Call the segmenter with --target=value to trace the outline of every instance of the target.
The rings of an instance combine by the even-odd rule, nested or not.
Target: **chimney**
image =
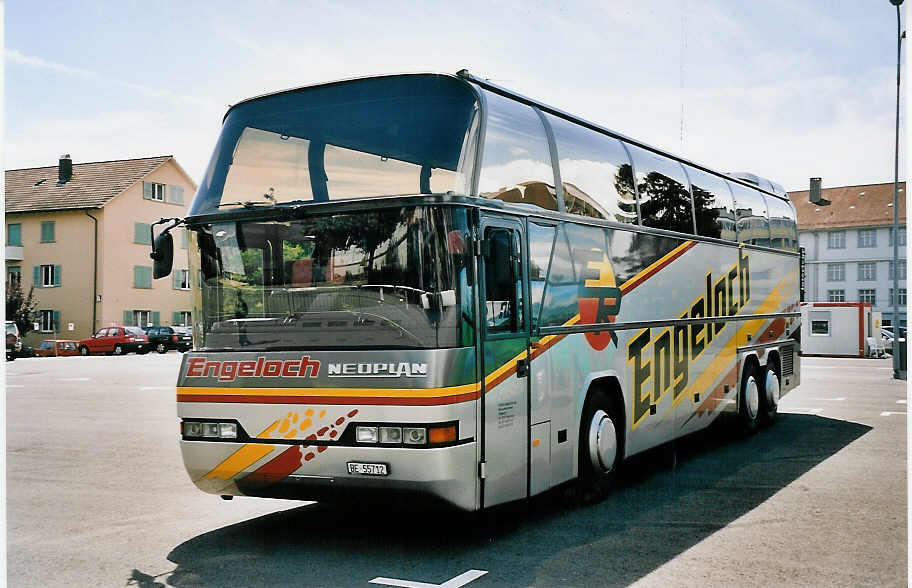
[[[818,206],[825,206],[830,204],[830,201],[822,197],[821,190],[821,177],[810,177],[809,202]]]
[[[60,155],[58,170],[58,185],[62,185],[69,181],[72,177],[72,161],[69,154]]]

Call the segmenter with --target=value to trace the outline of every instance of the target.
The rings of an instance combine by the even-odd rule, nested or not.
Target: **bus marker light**
[[[208,437],[219,438],[219,423],[203,423],[203,437]]]
[[[229,438],[233,439],[237,438],[237,425],[234,423],[219,423],[219,438]]]
[[[404,438],[404,442],[407,444],[417,445],[426,443],[426,428],[403,428]]]
[[[443,427],[434,427],[428,429],[428,436],[430,444],[436,444],[452,442],[457,440],[456,424]]]
[[[402,442],[402,429],[399,427],[379,427],[379,435],[380,443],[389,443],[398,444]]]
[[[202,437],[202,423],[196,422],[183,422],[183,434],[188,437]]]
[[[358,426],[356,429],[356,440],[360,443],[378,443],[378,428],[375,426]]]

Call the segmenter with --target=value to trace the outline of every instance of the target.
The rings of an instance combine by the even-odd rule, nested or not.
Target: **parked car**
[[[137,327],[115,325],[101,329],[91,337],[78,341],[78,350],[81,355],[106,354],[121,355],[132,351],[142,355],[149,352],[148,338],[142,329]]]
[[[20,334],[17,326],[14,321],[6,321],[6,357],[7,361],[12,361],[19,355],[22,350],[22,344]]]
[[[160,353],[165,353],[170,349],[176,349],[182,352],[189,350],[192,346],[192,336],[186,331],[184,327],[174,326],[152,326],[144,329],[149,341],[149,347]]]
[[[36,355],[40,357],[71,356],[79,355],[79,351],[77,347],[77,341],[71,340],[64,340],[46,339],[41,342],[35,350]]]

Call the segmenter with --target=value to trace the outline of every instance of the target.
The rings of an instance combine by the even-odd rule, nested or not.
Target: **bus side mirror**
[[[154,238],[152,252],[150,256],[153,260],[153,277],[157,279],[168,276],[172,272],[173,256],[173,238],[169,231],[165,230]]]

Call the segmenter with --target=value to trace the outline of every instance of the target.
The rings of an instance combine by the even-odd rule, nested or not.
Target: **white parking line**
[[[897,411],[885,411],[880,413],[880,416],[904,415],[908,414],[906,413],[908,412],[901,411],[903,412]]]
[[[9,388],[22,388],[26,387],[24,385],[16,384],[7,384],[6,387]]]
[[[907,402],[907,400],[903,399],[895,401],[898,404],[906,404]]]
[[[838,397],[836,398],[809,398],[809,400],[820,401],[844,401],[848,399],[845,397]]]
[[[73,378],[58,378],[58,381],[90,381],[90,378],[86,377],[77,377]]]
[[[175,386],[140,386],[139,389],[144,391],[151,390],[175,390]]]
[[[375,578],[369,581],[370,583],[403,588],[458,588],[467,584],[475,580],[488,573],[487,571],[473,569],[463,573],[441,584],[437,584],[380,577]]]

